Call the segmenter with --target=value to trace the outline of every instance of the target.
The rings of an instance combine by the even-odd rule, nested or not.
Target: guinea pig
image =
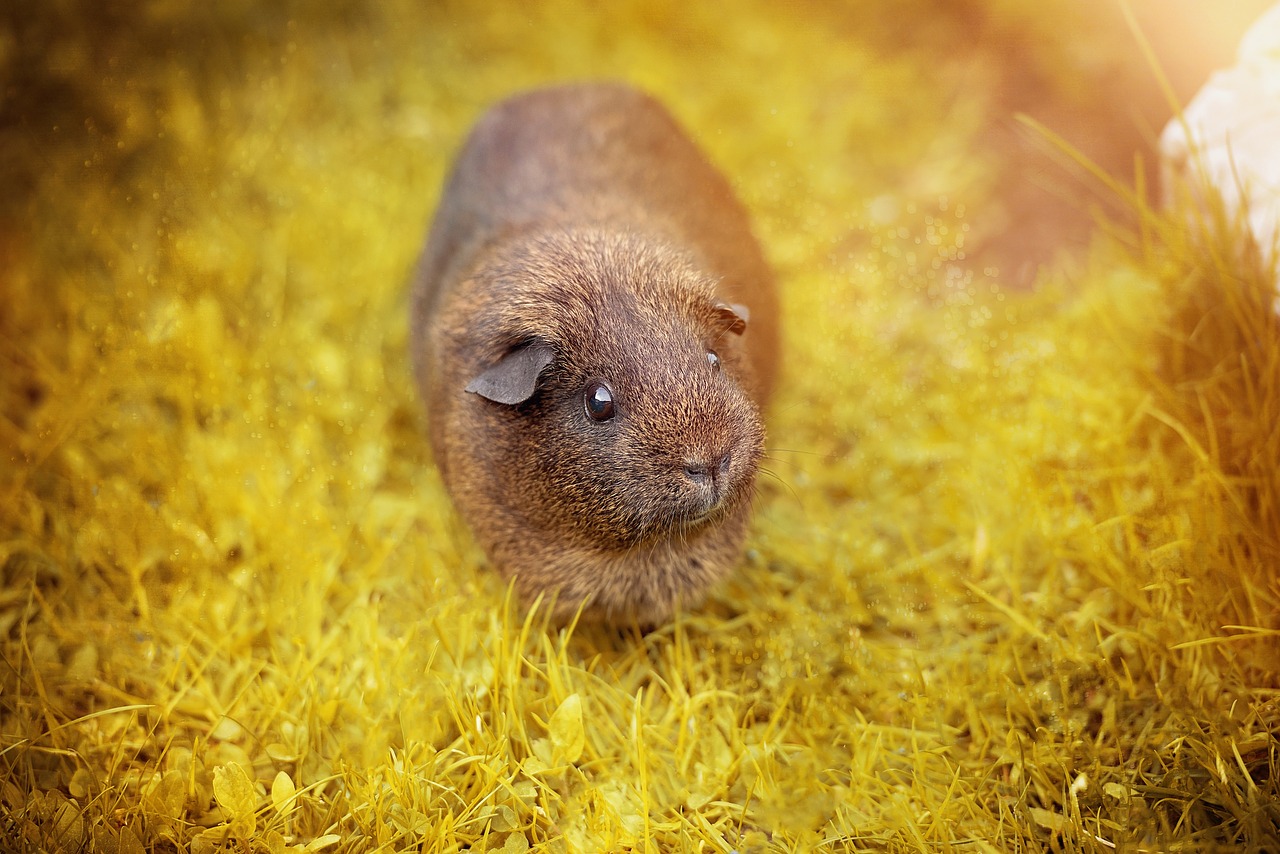
[[[732,188],[658,102],[626,85],[597,83],[559,86],[513,96],[484,113],[465,142],[448,180],[412,283],[411,348],[435,460],[456,507],[493,563],[527,603],[543,593],[559,620],[582,610],[587,619],[658,623],[682,605],[693,605],[740,560],[765,436],[761,413],[773,383],[777,346],[777,307],[773,276]]]

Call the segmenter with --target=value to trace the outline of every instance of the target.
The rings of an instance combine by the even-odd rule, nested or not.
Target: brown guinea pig
[[[771,389],[777,345],[777,308],[772,273],[728,184],[655,100],[621,84],[579,84],[534,91],[499,102],[480,119],[457,158],[414,278],[411,335],[415,371],[428,409],[430,438],[446,487],[480,544],[526,603],[541,593],[555,600],[555,617],[571,616],[584,602],[587,618],[655,622],[668,618],[679,603],[694,603],[740,559],[764,437],[760,411]]]

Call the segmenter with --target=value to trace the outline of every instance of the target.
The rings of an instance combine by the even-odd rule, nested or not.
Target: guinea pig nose
[[[718,463],[718,477],[722,479],[727,477],[729,473],[732,457],[732,451],[726,451],[721,457]]]
[[[684,473],[690,480],[699,485],[704,484],[711,480],[711,467],[705,463],[701,462],[690,462],[685,464]]]
[[[712,484],[723,481],[728,476],[732,457],[731,451],[727,451],[717,457],[710,459],[691,460],[686,462],[684,470],[685,474],[690,480],[699,485]]]

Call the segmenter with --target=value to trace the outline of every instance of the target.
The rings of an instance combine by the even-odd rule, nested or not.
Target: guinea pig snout
[[[692,502],[693,519],[703,518],[719,508],[725,501],[731,490],[732,478],[733,452],[730,448],[718,453],[690,455],[684,462],[682,474],[689,488],[689,497]]]
[[[732,459],[732,450],[727,450],[718,455],[699,456],[685,460],[684,471],[685,476],[696,485],[701,487],[722,488],[729,475]]]

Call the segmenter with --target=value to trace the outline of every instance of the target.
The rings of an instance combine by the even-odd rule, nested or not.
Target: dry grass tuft
[[[1280,828],[1280,339],[1269,275],[1239,251],[1239,227],[1189,206],[1169,217],[1132,203],[1136,227],[1098,236],[1090,257],[1026,295],[966,265],[968,225],[982,219],[982,198],[937,200],[931,186],[988,187],[973,151],[984,97],[952,105],[925,83],[932,51],[891,41],[867,22],[929,12],[933,3],[867,5],[857,28],[761,5],[687,9],[637,2],[590,13],[569,3],[535,4],[519,14],[446,3],[338,4],[326,12],[235,1],[204,7],[162,2],[125,16],[70,2],[9,14],[0,63],[16,84],[0,139],[0,174],[15,189],[0,210],[0,836],[13,851],[600,851],[1274,851]],[[624,76],[662,96],[739,184],[786,286],[787,378],[772,415],[770,463],[747,563],[705,606],[654,632],[549,628],[537,613],[520,614],[458,524],[430,464],[405,358],[404,284],[452,150],[483,105],[514,88],[576,76]],[[930,19],[935,44],[947,41],[946,17]]]

